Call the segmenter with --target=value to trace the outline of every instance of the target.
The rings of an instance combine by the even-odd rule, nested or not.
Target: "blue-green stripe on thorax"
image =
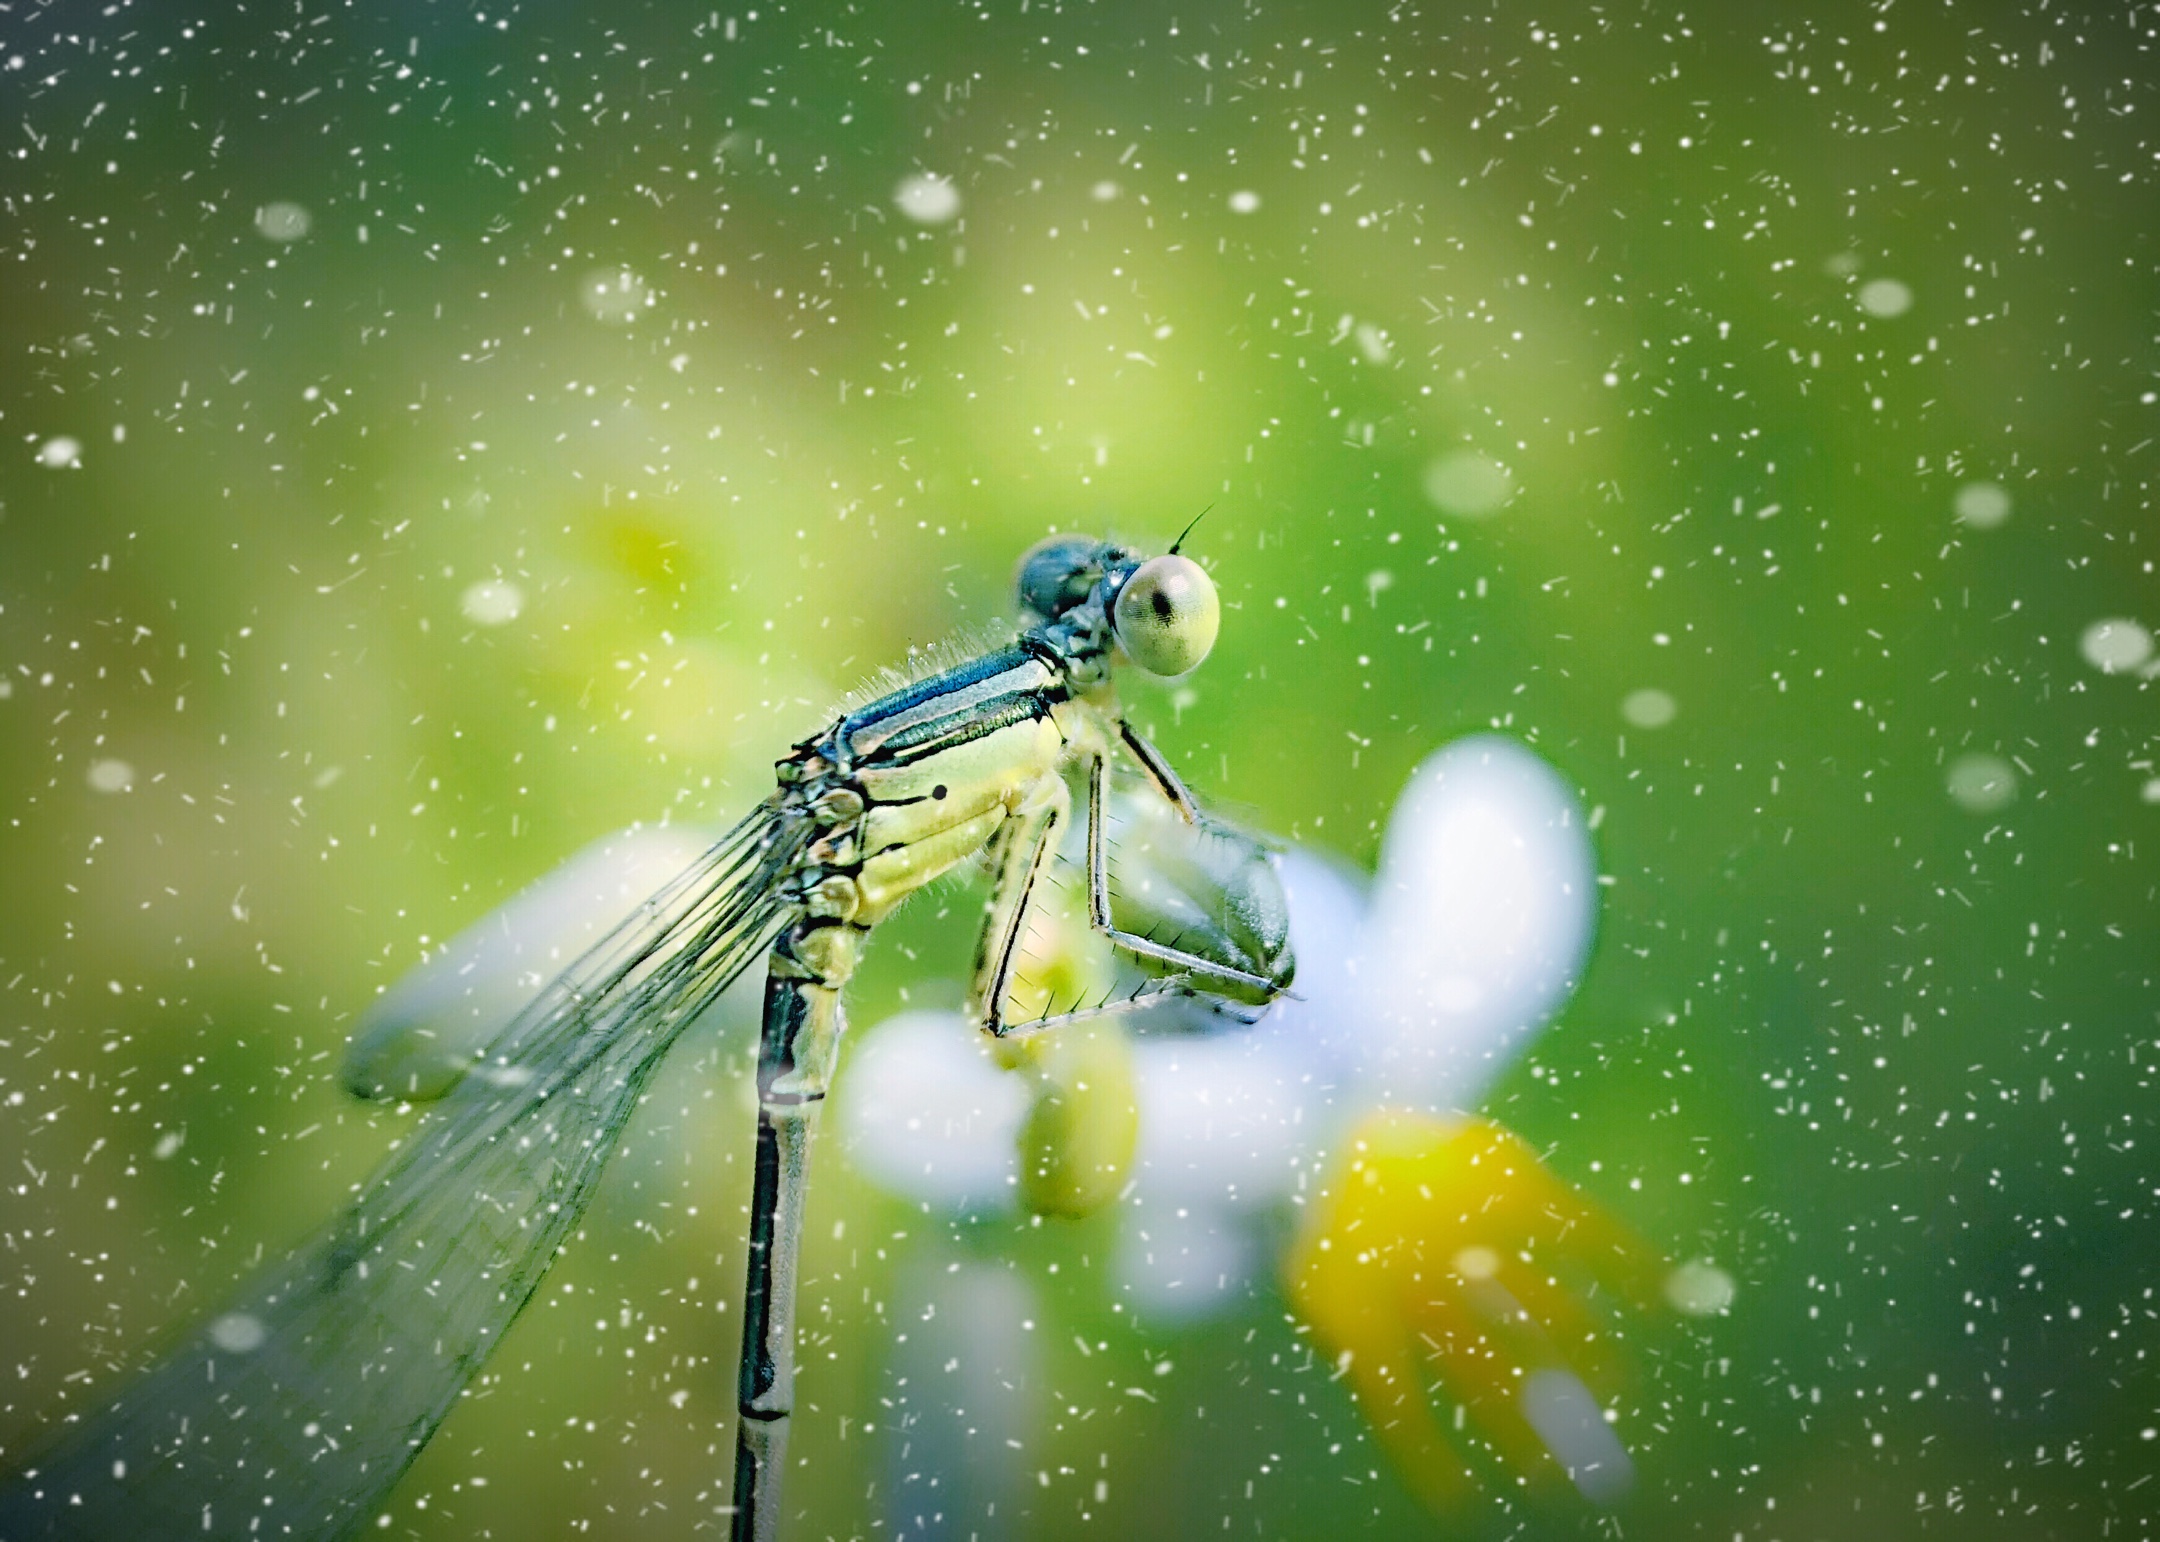
[[[1071,695],[1061,670],[1052,667],[1041,644],[1023,641],[904,687],[851,713],[834,726],[832,750],[835,766],[843,775],[865,768],[910,764],[992,734],[1015,723],[1045,718]]]

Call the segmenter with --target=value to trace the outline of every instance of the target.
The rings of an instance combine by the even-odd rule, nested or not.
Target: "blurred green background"
[[[2152,8],[1830,4],[1792,8],[1034,5],[299,4],[203,8],[56,3],[0,15],[0,814],[0,1452],[11,1453],[340,1203],[398,1123],[347,1105],[333,1079],[344,1036],[376,990],[587,840],[641,819],[725,820],[768,788],[771,760],[878,666],[1005,613],[1014,556],[1051,528],[1165,541],[1192,517],[1228,607],[1217,653],[1184,689],[1134,688],[1134,711],[1205,797],[1366,864],[1408,769],[1451,736],[1496,726],[1529,740],[1601,808],[1602,935],[1584,990],[1487,1107],[1671,1255],[1713,1258],[1740,1282],[1729,1316],[1641,1337],[1642,1385],[1619,1419],[1642,1479],[1620,1512],[1506,1501],[1471,1527],[1496,1535],[2144,1537],[2160,1513],[2153,1149],[2156,768],[2149,654],[2157,385]],[[391,1502],[394,1536],[680,1535],[726,1467],[749,1120],[735,1042],[687,1043],[546,1296]],[[1113,1363],[1056,1362],[1061,1397],[1100,1416],[1055,1434],[1022,1535],[1436,1535],[1274,1301],[1182,1336],[1156,1403],[1116,1397],[1173,1338],[1110,1313],[1097,1220],[1001,1237]],[[885,1239],[912,1216],[831,1159],[820,1170],[805,1303],[803,1536],[872,1532]],[[967,938],[926,907],[881,936],[855,1018],[953,992]]]

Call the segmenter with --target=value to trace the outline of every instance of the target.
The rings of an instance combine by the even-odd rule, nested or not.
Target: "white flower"
[[[1484,734],[1447,746],[1418,767],[1397,804],[1369,896],[1358,876],[1326,857],[1295,849],[1281,860],[1298,966],[1295,992],[1252,1028],[1139,1039],[1134,1047],[1141,1112],[1140,1140],[1116,1268],[1136,1303],[1160,1316],[1198,1318],[1242,1295],[1262,1268],[1260,1214],[1290,1197],[1342,1127],[1379,1103],[1431,1112],[1470,1109],[1575,988],[1594,930],[1596,871],[1585,822],[1576,794],[1546,762],[1514,739]],[[881,1187],[947,1210],[981,1207],[988,1173],[1007,1173],[1026,1099],[989,1091],[1001,1074],[973,1049],[959,1015],[912,1014],[871,1028],[836,1092],[840,1128],[853,1160]],[[887,1035],[901,1036],[922,1074],[897,1077]],[[1016,1204],[1011,1185],[986,1189]]]

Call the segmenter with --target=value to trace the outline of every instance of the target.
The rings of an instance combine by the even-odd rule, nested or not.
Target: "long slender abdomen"
[[[793,1403],[793,1351],[796,1281],[811,1143],[830,1081],[844,1024],[838,994],[855,965],[865,930],[848,922],[805,919],[788,928],[770,952],[758,1073],[759,1113],[744,1303],[744,1337],[738,1389],[738,1430],[732,1535],[741,1542],[777,1537],[782,1472]]]

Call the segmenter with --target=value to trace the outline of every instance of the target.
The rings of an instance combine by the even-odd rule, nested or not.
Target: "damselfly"
[[[969,995],[976,1022],[997,1037],[1041,1030],[1135,1002],[1081,1004],[1021,1023],[1007,1017],[1031,904],[1074,808],[1069,776],[1085,786],[1088,921],[1146,975],[1145,992],[1189,995],[1236,1012],[1265,1005],[1288,987],[1292,966],[1281,890],[1257,843],[1232,831],[1155,862],[1172,881],[1148,886],[1130,916],[1114,916],[1106,833],[1112,758],[1126,757],[1189,827],[1204,819],[1176,772],[1120,714],[1113,673],[1120,659],[1159,678],[1185,674],[1206,656],[1218,632],[1219,604],[1207,573],[1176,550],[1149,559],[1118,544],[1069,534],[1042,541],[1021,560],[1017,583],[1024,628],[1014,641],[857,705],[778,762],[778,791],[523,1008],[474,1057],[428,1063],[364,1049],[354,1080],[391,1095],[440,1100],[345,1213],[41,1459],[0,1485],[0,1538],[196,1535],[336,1537],[360,1525],[418,1453],[533,1293],[583,1210],[618,1136],[668,1047],[761,952],[767,959],[732,1508],[735,1538],[775,1537],[793,1393],[794,1294],[810,1145],[842,1032],[841,994],[871,929],[913,892],[981,853],[993,869]]]

